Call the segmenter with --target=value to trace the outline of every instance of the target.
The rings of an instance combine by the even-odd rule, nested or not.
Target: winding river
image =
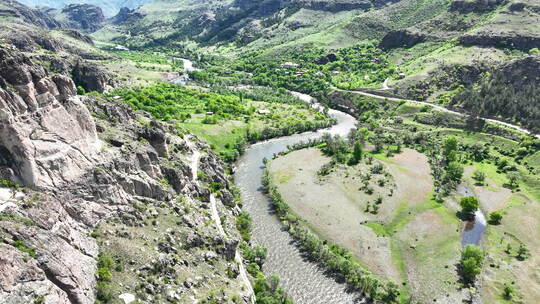
[[[281,285],[295,302],[301,304],[336,304],[363,303],[364,301],[360,294],[348,291],[346,284],[337,281],[333,276],[326,274],[324,269],[320,268],[317,263],[310,262],[295,244],[294,240],[284,228],[272,211],[270,199],[262,192],[261,185],[264,158],[271,158],[276,154],[287,149],[287,146],[311,139],[320,138],[325,132],[334,135],[347,135],[350,130],[355,127],[356,119],[348,114],[334,110],[329,110],[328,114],[337,120],[337,124],[330,128],[314,132],[309,132],[283,137],[262,142],[250,146],[238,161],[235,176],[235,184],[240,187],[241,197],[244,202],[244,209],[253,217],[253,239],[254,243],[268,248],[268,256],[263,269],[267,275],[278,274],[281,279]],[[478,244],[485,228],[485,219],[483,214],[479,211],[474,222],[469,224],[463,233],[462,244]],[[299,93],[290,92],[294,95],[317,108],[311,96]],[[182,58],[186,72],[194,69],[191,61]],[[429,104],[440,110],[455,113],[447,109]]]
[[[276,274],[281,277],[281,285],[295,302],[303,304],[336,304],[359,303],[363,300],[358,293],[348,293],[346,284],[336,282],[334,278],[325,274],[324,270],[320,269],[317,264],[307,260],[294,243],[293,239],[288,232],[283,230],[282,225],[272,212],[269,199],[261,190],[261,180],[263,172],[263,158],[271,158],[273,154],[287,149],[287,145],[293,144],[310,139],[320,138],[325,132],[335,135],[345,135],[355,126],[356,120],[350,115],[334,110],[329,110],[329,114],[339,122],[331,128],[315,132],[309,132],[270,140],[250,146],[238,161],[235,176],[235,182],[240,188],[245,210],[253,217],[253,243],[268,247],[268,256],[263,269],[267,275]],[[309,97],[305,96],[299,96],[306,101]]]

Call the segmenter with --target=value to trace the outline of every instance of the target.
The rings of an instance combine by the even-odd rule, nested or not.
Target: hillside
[[[293,53],[300,53],[321,47],[331,49],[346,47],[365,41],[373,41],[388,54],[398,71],[388,82],[392,93],[397,95],[447,105],[463,87],[472,87],[478,84],[482,75],[502,68],[506,70],[507,62],[523,59],[540,47],[539,9],[535,1],[512,0],[508,1],[412,0],[367,2],[363,1],[190,1],[171,2],[152,1],[140,8],[137,17],[104,28],[94,34],[95,38],[125,45],[131,48],[173,48],[189,46],[188,40],[197,43],[202,52],[227,57],[240,55],[253,51],[262,51],[263,55],[274,58]],[[508,115],[494,111],[485,111],[480,114],[523,123],[519,115]],[[528,85],[536,86],[538,76],[531,67],[527,83],[513,84],[515,90],[519,90]]]
[[[240,304],[387,304],[462,303],[529,304],[539,300],[540,194],[540,7],[538,0],[65,0],[25,1],[0,0],[0,272],[0,303],[67,304],[199,303]]]
[[[73,4],[88,4],[95,5],[103,9],[104,12],[107,17],[111,17],[115,15],[119,12],[121,8],[126,8],[133,9],[138,7],[146,2],[148,2],[151,0],[21,0],[19,2],[34,8],[47,7],[57,9],[61,9],[68,5]]]

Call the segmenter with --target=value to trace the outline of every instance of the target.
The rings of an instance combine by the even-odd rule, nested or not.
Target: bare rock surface
[[[169,291],[165,294],[172,299],[195,296],[198,288],[205,288],[210,284],[225,284],[241,291],[241,279],[227,277],[227,264],[234,256],[239,238],[234,219],[236,204],[220,159],[207,146],[191,135],[180,136],[173,126],[155,121],[148,114],[136,113],[119,101],[96,95],[77,96],[74,79],[66,75],[54,74],[14,47],[0,47],[0,178],[9,179],[23,186],[10,189],[0,188],[0,268],[0,303],[54,303],[93,304],[96,299],[97,261],[102,250],[110,250],[108,241],[101,243],[92,233],[102,224],[114,219],[116,230],[106,233],[117,242],[127,239],[134,239],[128,244],[137,252],[148,249],[141,248],[137,240],[149,241],[147,236],[128,231],[134,227],[145,228],[147,220],[153,222],[156,243],[149,261],[133,259],[128,265],[136,265],[142,272],[153,274],[157,266],[172,281],[176,276],[169,267],[182,267],[186,271],[211,263],[216,266],[211,276],[200,277],[193,271],[193,284],[177,292]],[[219,233],[209,214],[210,183],[221,184],[219,199],[214,201],[216,210],[224,220],[225,236]],[[199,168],[207,177],[206,181],[195,182],[189,162],[192,154],[204,152],[199,162]],[[99,75],[95,89],[103,89],[111,80],[87,63],[78,77],[94,73]],[[152,284],[145,288],[157,294],[165,291],[164,286]],[[166,216],[171,212],[175,213],[176,223],[168,224]],[[188,215],[186,205],[182,208],[179,198],[191,207]],[[122,294],[131,293],[124,289]]]

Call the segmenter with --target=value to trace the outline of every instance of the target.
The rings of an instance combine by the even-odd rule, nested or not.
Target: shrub
[[[501,213],[496,211],[491,213],[490,213],[488,222],[493,225],[498,225],[500,224],[503,217]]]
[[[36,254],[35,250],[27,246],[24,242],[20,240],[16,240],[12,245],[20,251],[28,254],[33,258],[37,258],[37,254]]]
[[[483,181],[484,183],[486,177],[485,173],[479,170],[475,170],[473,173],[473,174],[472,178],[478,182],[479,184],[483,184]]]
[[[514,289],[510,285],[506,284],[504,284],[503,291],[503,298],[507,300],[511,300],[513,297],[514,293]]]
[[[481,271],[484,255],[483,251],[477,246],[473,245],[467,245],[462,251],[462,257],[461,255],[460,265],[461,273],[463,280],[466,284],[473,284],[476,277]]]
[[[244,241],[249,242],[251,238],[250,231],[251,233],[252,225],[252,220],[250,216],[247,212],[244,211],[240,213],[240,214],[236,219],[236,226],[240,233]]]
[[[86,93],[86,92],[85,88],[81,86],[77,86],[77,95],[85,95]]]
[[[0,179],[0,187],[7,188],[15,188],[15,189],[20,187],[20,185],[10,180],[6,179]]]
[[[460,203],[461,208],[462,206],[461,215],[466,219],[474,219],[474,214],[479,207],[479,201],[476,197],[469,196],[461,198]]]
[[[97,294],[97,299],[105,303],[109,302],[113,297],[110,284],[106,282],[98,282],[96,286]]]

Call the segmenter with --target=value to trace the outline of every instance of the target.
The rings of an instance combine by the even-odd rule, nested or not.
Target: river
[[[325,133],[336,135],[346,135],[355,126],[356,120],[350,115],[330,109],[328,114],[337,119],[337,124],[331,128],[315,132],[309,132],[270,140],[250,146],[238,161],[235,176],[235,184],[240,188],[242,200],[244,201],[244,209],[253,217],[253,242],[268,248],[268,256],[263,270],[267,275],[276,274],[281,277],[281,285],[295,302],[305,304],[337,304],[358,303],[363,300],[358,293],[348,293],[346,284],[337,282],[333,277],[325,274],[324,270],[320,269],[317,263],[307,261],[294,242],[293,238],[283,228],[277,217],[272,213],[270,200],[261,190],[261,182],[263,171],[263,158],[271,158],[273,154],[287,149],[287,145],[291,145],[305,140],[319,138]]]
[[[479,208],[475,213],[474,221],[465,222],[465,226],[462,235],[461,242],[463,247],[470,244],[475,245],[480,245],[482,237],[487,225],[487,222],[483,212]],[[458,192],[464,196],[474,196],[473,192],[465,185],[459,185]]]

